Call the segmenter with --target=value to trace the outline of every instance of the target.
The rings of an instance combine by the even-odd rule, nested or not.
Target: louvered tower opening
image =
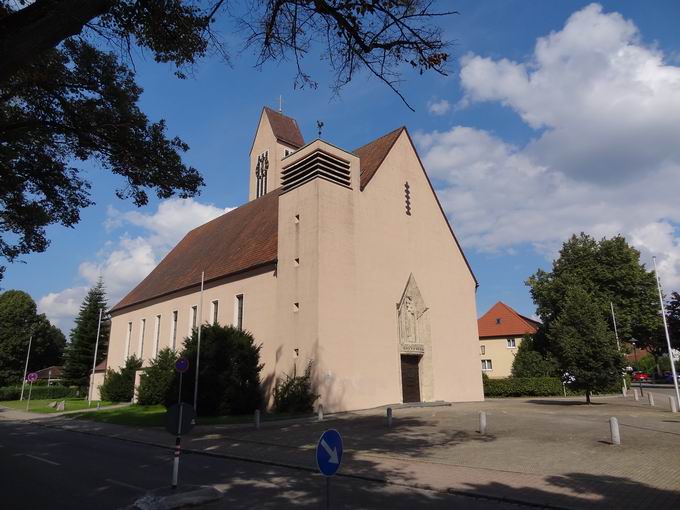
[[[282,172],[282,188],[284,193],[299,186],[317,177],[339,185],[344,187],[351,188],[351,182],[350,165],[349,161],[344,160],[319,150],[316,151],[284,168]]]

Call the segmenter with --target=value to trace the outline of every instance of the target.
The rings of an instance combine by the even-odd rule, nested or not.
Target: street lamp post
[[[27,351],[24,374],[23,376],[21,393],[20,397],[20,401],[24,400],[23,399],[24,390],[27,374],[27,370],[29,362],[31,348],[32,340],[32,335],[33,337],[32,333],[29,337],[29,343]]]

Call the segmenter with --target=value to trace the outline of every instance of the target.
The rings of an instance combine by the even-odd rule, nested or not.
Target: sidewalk
[[[270,423],[257,432],[252,426],[234,425],[199,426],[182,441],[185,451],[295,468],[310,472],[316,471],[314,450],[321,431],[334,427],[344,436],[345,454],[339,476],[383,481],[394,484],[558,508],[672,508],[680,505],[680,417],[659,406],[654,409],[629,397],[596,398],[593,406],[584,406],[579,399],[500,399],[477,403],[455,404],[449,407],[394,409],[394,428],[387,428],[383,410],[343,413],[323,422],[298,420],[293,423]],[[31,420],[44,425],[150,444],[171,449],[175,439],[161,429],[133,428],[73,419],[62,416]],[[609,416],[617,416],[621,425],[622,446],[609,445]],[[479,411],[486,411],[488,418],[488,433],[483,436],[476,432]],[[0,417],[11,418],[3,412]]]

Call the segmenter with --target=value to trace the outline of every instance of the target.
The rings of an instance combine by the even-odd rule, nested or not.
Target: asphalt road
[[[129,505],[150,490],[169,486],[171,477],[172,451],[114,439],[43,427],[28,423],[0,421],[0,509],[114,509]],[[215,485],[225,492],[224,500],[208,505],[211,509],[325,508],[325,481],[321,476],[298,470],[200,455],[182,455],[180,470],[180,484]],[[473,510],[494,510],[523,507],[503,503],[335,476],[330,484],[331,508],[385,508],[394,509],[435,508],[463,508]],[[169,446],[174,443],[174,438],[164,434]]]

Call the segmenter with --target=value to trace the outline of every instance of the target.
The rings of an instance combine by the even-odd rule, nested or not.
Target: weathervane
[[[322,130],[324,126],[324,124],[322,121],[318,120],[317,120],[318,136],[318,138],[321,138]]]

